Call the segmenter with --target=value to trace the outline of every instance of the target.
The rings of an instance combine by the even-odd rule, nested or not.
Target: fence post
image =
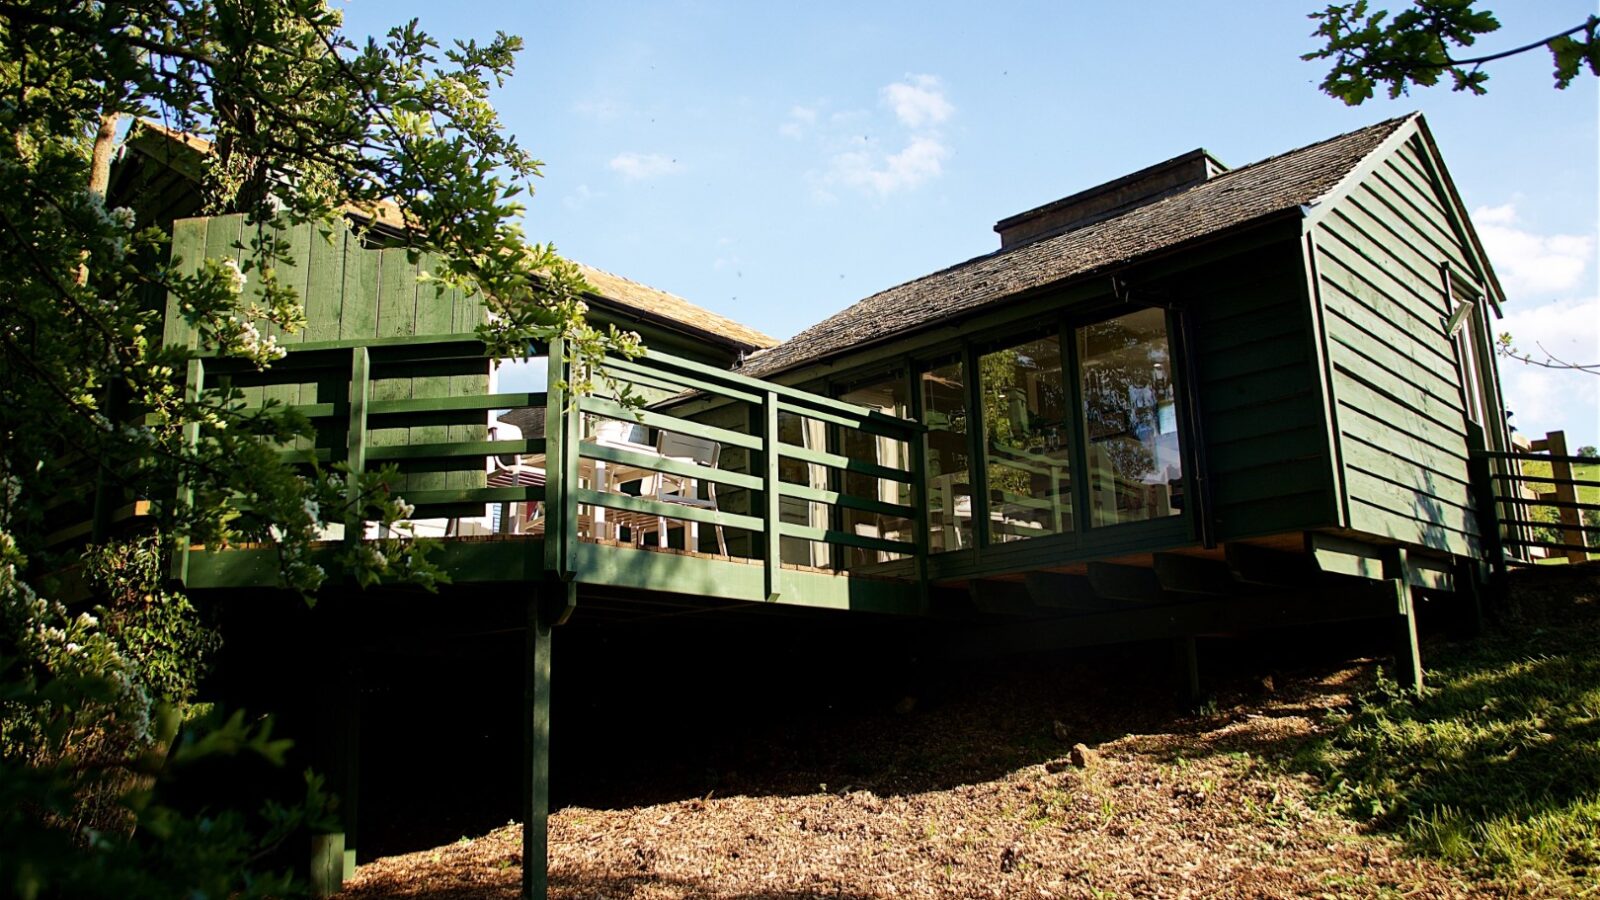
[[[1551,456],[1551,471],[1554,482],[1551,493],[1557,502],[1565,504],[1576,504],[1578,500],[1571,465],[1569,461],[1564,431],[1547,432],[1545,441],[1546,449]],[[1562,543],[1581,547],[1587,545],[1579,511],[1572,505],[1564,505],[1556,508],[1562,527]],[[1566,549],[1568,562],[1574,563],[1587,561],[1587,552],[1575,549]]]

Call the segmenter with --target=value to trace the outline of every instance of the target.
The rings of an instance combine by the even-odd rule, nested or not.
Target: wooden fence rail
[[[1600,489],[1600,480],[1575,478],[1572,466],[1596,461],[1568,454],[1564,433],[1557,431],[1531,443],[1530,450],[1509,452],[1473,451],[1473,482],[1479,494],[1479,511],[1495,525],[1488,530],[1499,544],[1497,555],[1501,562],[1529,563],[1544,555],[1558,555],[1569,562],[1584,562],[1600,551],[1600,503],[1581,500],[1580,489]],[[1548,464],[1550,475],[1528,474],[1524,469],[1527,463]]]

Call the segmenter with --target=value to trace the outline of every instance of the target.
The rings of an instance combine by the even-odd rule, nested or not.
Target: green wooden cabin
[[[782,343],[653,289],[592,270],[594,317],[641,331],[651,349],[643,358],[607,362],[608,387],[578,398],[557,389],[572,375],[560,344],[528,348],[534,361],[494,366],[473,333],[484,317],[482,303],[416,279],[430,261],[409,259],[398,231],[290,233],[310,327],[281,341],[289,356],[265,374],[209,357],[190,368],[191,391],[229,385],[300,408],[319,426],[316,440],[283,451],[295,460],[400,466],[399,490],[442,530],[447,599],[409,623],[367,618],[352,586],[331,587],[317,616],[293,625],[324,662],[300,691],[333,725],[316,741],[346,796],[346,871],[355,854],[360,656],[372,640],[404,630],[412,646],[475,629],[526,628],[526,890],[543,895],[551,627],[575,617],[621,618],[662,604],[707,611],[762,607],[818,610],[839,630],[887,616],[944,623],[925,634],[940,658],[1151,639],[1173,640],[1187,691],[1196,692],[1195,637],[1279,625],[1365,619],[1394,640],[1402,680],[1420,685],[1415,626],[1418,597],[1470,615],[1498,542],[1487,452],[1510,449],[1488,324],[1504,298],[1424,120],[1413,114],[1232,170],[1198,150],[998,222],[1001,249],[873,295]],[[121,184],[175,223],[173,253],[187,264],[240,253],[240,217],[187,218],[183,167],[161,157],[190,142],[154,132],[133,142]],[[176,573],[197,595],[227,599],[278,584],[272,548],[180,549]],[[715,445],[714,462],[652,454],[666,433]],[[664,500],[638,487],[661,473],[690,481],[697,504]],[[542,425],[510,437],[490,430],[511,410],[538,410]],[[616,402],[614,385],[628,383],[654,401],[638,412]],[[506,461],[540,471],[536,482],[501,477]],[[606,421],[630,429],[621,445],[602,438]],[[173,314],[166,339],[192,339]],[[640,475],[618,490],[602,472]]]

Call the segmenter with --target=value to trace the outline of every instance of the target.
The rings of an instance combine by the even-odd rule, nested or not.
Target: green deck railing
[[[1600,506],[1593,498],[1600,489],[1600,481],[1575,477],[1574,467],[1592,464],[1595,460],[1567,454],[1564,433],[1552,432],[1532,443],[1531,449],[1506,452],[1474,450],[1470,462],[1480,517],[1485,520],[1491,558],[1499,565],[1533,562],[1540,558],[1582,563],[1600,552],[1600,524],[1595,524]]]
[[[780,416],[799,416],[835,429],[859,430],[906,446],[893,457],[913,465],[922,427],[906,419],[651,350],[634,359],[607,358],[597,373],[598,392],[574,396],[566,387],[575,381],[561,341],[530,349],[546,359],[546,392],[490,392],[485,346],[469,334],[429,338],[297,344],[277,364],[262,373],[224,360],[205,359],[190,368],[187,390],[194,393],[230,384],[255,405],[274,398],[310,419],[317,435],[281,450],[287,459],[326,464],[343,460],[354,472],[391,464],[401,473],[394,491],[416,507],[416,519],[482,516],[489,504],[543,503],[542,536],[521,542],[526,553],[542,553],[542,565],[519,568],[582,583],[614,583],[690,593],[713,587],[722,596],[807,603],[792,595],[810,576],[849,575],[784,564],[782,539],[789,538],[866,551],[911,562],[874,573],[875,580],[891,574],[920,593],[927,545],[923,493],[913,469],[785,442],[780,435]],[[727,552],[658,553],[607,540],[593,528],[597,513],[721,528],[743,533]],[[672,475],[714,486],[726,501],[713,506],[683,505],[614,490],[583,478],[599,465]],[[715,442],[725,451],[716,467],[594,440],[589,425],[608,419]],[[544,435],[491,440],[487,430],[494,410],[543,408]],[[545,483],[498,487],[487,483],[493,457],[538,462]],[[888,535],[845,528],[845,509],[903,523]],[[833,473],[824,482],[792,483],[780,475],[784,459]],[[658,401],[639,408],[624,405],[609,388],[621,385],[648,390]],[[785,499],[825,508],[802,522],[785,520]],[[715,399],[715,414],[674,412],[688,396]],[[844,491],[846,472],[880,487],[869,496]],[[711,579],[692,568],[695,563],[739,566]],[[828,552],[837,570],[846,553]],[[906,503],[880,499],[885,492]]]

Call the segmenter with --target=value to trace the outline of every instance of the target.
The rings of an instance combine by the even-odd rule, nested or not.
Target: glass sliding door
[[[1069,441],[1065,425],[1067,404],[1060,339],[1055,334],[1009,345],[980,355],[978,363],[984,437],[983,450],[987,486],[990,542],[1000,543],[1073,531]]]
[[[927,508],[930,551],[934,552],[954,550],[973,546],[971,464],[967,434],[969,418],[968,395],[963,367],[958,356],[931,363],[918,379],[926,434],[927,462]]]
[[[1184,495],[1182,461],[1170,347],[1164,310],[1146,309],[1076,329],[1091,523],[1095,527],[1155,519],[1182,513]]]
[[[854,428],[839,428],[839,452],[850,459],[902,471],[911,471],[910,447],[905,441]],[[900,418],[910,418],[909,383],[902,372],[852,387],[838,396],[841,400]],[[842,531],[859,536],[908,541],[914,540],[911,520],[900,516],[841,507]],[[908,483],[857,472],[843,471],[840,476],[841,492],[849,496],[899,505],[910,505],[912,486]],[[902,558],[902,554],[848,547],[845,553],[845,568]]]

